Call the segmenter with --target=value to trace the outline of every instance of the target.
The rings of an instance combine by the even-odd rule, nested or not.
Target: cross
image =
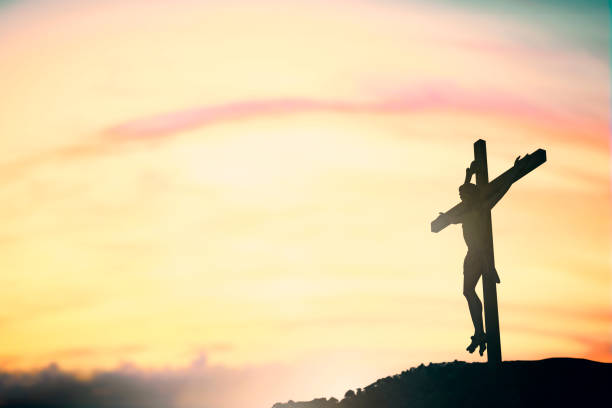
[[[485,267],[488,272],[482,274],[485,319],[487,346],[487,359],[489,364],[496,365],[502,364],[496,284],[500,281],[495,271],[491,217],[491,212],[489,207],[480,213],[483,241],[481,250],[486,263]],[[479,201],[496,201],[496,195],[500,198],[511,185],[546,161],[546,150],[539,149],[517,161],[514,166],[489,183],[488,178],[488,172],[486,148],[486,141],[479,140],[474,143],[474,159],[476,166],[476,184],[480,192]],[[458,219],[469,210],[467,205],[462,201],[443,214],[437,217],[431,224],[431,231],[437,233],[449,225],[453,219]]]

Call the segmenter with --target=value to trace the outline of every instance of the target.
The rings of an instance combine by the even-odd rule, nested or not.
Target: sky
[[[0,382],[0,401],[11,393],[11,383],[43,388],[49,377],[65,379],[67,392],[91,397],[100,387],[118,395],[130,394],[142,406],[152,406],[150,390],[164,390],[158,406],[238,408],[270,407],[274,402],[335,396],[422,363],[459,360],[483,361],[464,351],[473,329],[461,290],[464,246],[459,225],[431,234],[429,222],[458,202],[458,191],[478,138],[487,140],[490,179],[509,168],[516,157],[544,148],[549,161],[515,184],[492,212],[503,359],[521,360],[563,356],[612,362],[612,333],[609,7],[605,1],[340,1],[118,1],[0,1],[0,271],[0,368],[13,382]]]

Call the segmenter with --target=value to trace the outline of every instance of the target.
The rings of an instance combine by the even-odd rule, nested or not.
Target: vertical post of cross
[[[491,213],[490,210],[486,210],[483,215],[483,224],[487,257],[487,270],[482,274],[484,306],[484,311],[487,339],[487,360],[490,365],[497,365],[501,364],[501,349],[496,284],[496,275],[494,272],[494,258]],[[474,156],[475,160],[478,164],[478,168],[476,172],[476,184],[482,192],[488,183],[488,171],[486,147],[486,142],[481,139],[474,143]]]

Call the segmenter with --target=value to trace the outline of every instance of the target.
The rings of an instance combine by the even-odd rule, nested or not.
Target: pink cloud
[[[599,148],[608,148],[609,118],[589,117],[553,111],[508,94],[494,91],[469,91],[446,84],[426,85],[411,91],[402,91],[378,100],[363,101],[321,100],[302,98],[285,98],[262,100],[248,100],[164,113],[126,121],[103,131],[103,139],[86,140],[82,143],[58,148],[32,156],[5,163],[1,166],[0,179],[9,180],[38,165],[52,161],[96,156],[113,152],[115,147],[107,142],[121,142],[158,139],[175,135],[181,132],[214,125],[270,116],[278,116],[303,113],[330,112],[341,114],[357,114],[406,115],[422,113],[456,113],[482,117],[494,116],[516,123],[543,126],[543,135],[575,141]]]
[[[562,129],[581,129],[583,134],[590,136],[591,142],[595,144],[607,143],[607,139],[600,136],[607,134],[607,124],[605,120],[596,118],[577,118],[550,110],[513,96],[494,91],[468,91],[447,86],[430,86],[410,91],[402,92],[385,99],[364,102],[333,100],[319,100],[303,98],[286,98],[263,100],[249,100],[209,106],[160,114],[127,121],[108,129],[105,134],[113,140],[122,141],[158,138],[181,132],[227,122],[231,122],[261,117],[316,112],[334,112],[344,114],[407,114],[425,112],[454,112],[481,116],[492,115],[504,117],[512,120],[553,126]]]

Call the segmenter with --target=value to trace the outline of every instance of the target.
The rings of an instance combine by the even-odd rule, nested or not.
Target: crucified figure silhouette
[[[489,257],[487,242],[487,230],[484,224],[485,216],[505,194],[513,183],[522,166],[519,165],[520,155],[515,161],[514,166],[499,179],[496,191],[492,194],[483,197],[478,187],[471,183],[471,178],[478,170],[479,163],[474,160],[466,171],[465,181],[459,188],[460,199],[465,206],[465,210],[462,214],[450,218],[449,222],[455,224],[461,223],[464,239],[468,249],[464,260],[463,271],[464,276],[463,285],[463,293],[467,301],[470,314],[475,330],[467,349],[472,354],[478,346],[481,357],[486,349],[486,337],[483,325],[482,303],[476,292],[476,286],[481,276],[486,273],[491,273],[496,283],[500,282],[498,274]],[[450,216],[450,214],[439,213],[443,216]]]
[[[465,181],[459,189],[461,201],[445,213],[441,213],[431,224],[431,232],[438,233],[451,224],[462,224],[463,234],[468,250],[464,263],[464,274],[463,291],[468,303],[470,313],[475,331],[467,350],[472,354],[479,346],[481,355],[487,350],[488,363],[496,367],[502,362],[496,285],[501,281],[495,269],[491,215],[491,210],[505,194],[513,183],[525,176],[546,161],[546,151],[541,149],[516,160],[511,168],[489,183],[486,146],[485,140],[479,140],[474,143],[474,160],[466,171]],[[487,332],[485,336],[483,325],[483,305],[476,293],[475,288],[481,276],[483,282],[484,322]],[[472,175],[476,175],[476,184],[471,184]]]

